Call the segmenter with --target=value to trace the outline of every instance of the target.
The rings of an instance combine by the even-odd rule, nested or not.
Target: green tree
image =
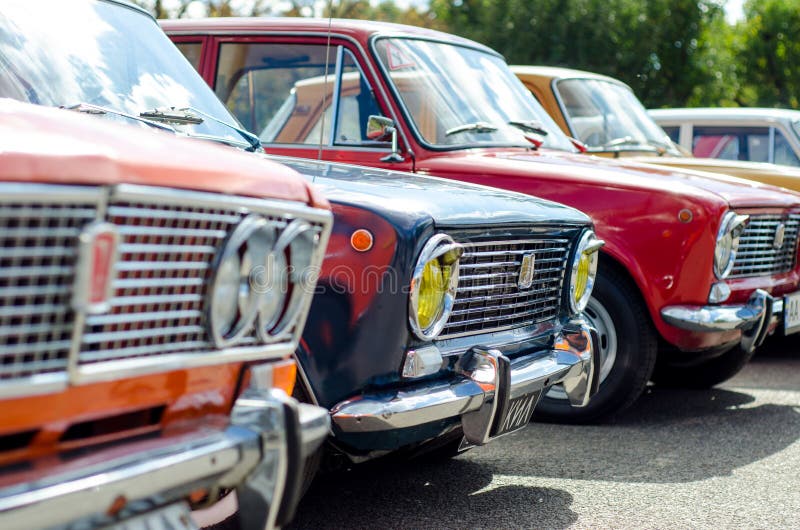
[[[613,76],[631,85],[641,99],[649,106],[682,105],[688,101],[696,87],[713,82],[718,76],[702,61],[707,55],[702,35],[709,25],[723,18],[723,9],[713,0],[579,0],[432,0],[431,7],[436,17],[456,33],[480,41],[501,52],[511,63],[558,65],[589,70]]]
[[[800,107],[800,50],[800,0],[749,0],[744,6],[745,20],[741,25],[742,43],[740,56],[745,80],[754,94],[753,103],[762,106]]]

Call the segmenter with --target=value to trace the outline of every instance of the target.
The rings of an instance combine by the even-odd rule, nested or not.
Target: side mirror
[[[381,162],[403,162],[404,158],[400,155],[398,147],[398,136],[397,129],[393,120],[384,116],[370,115],[368,119],[366,135],[369,140],[380,142],[391,141],[391,153],[385,157],[381,158]]]
[[[568,137],[568,138],[574,147],[581,153],[586,153],[588,150],[588,145],[583,142],[573,137]]]

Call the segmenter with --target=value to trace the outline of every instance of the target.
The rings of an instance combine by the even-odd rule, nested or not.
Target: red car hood
[[[110,122],[100,117],[88,116],[65,110],[41,107],[0,98],[0,136],[3,140],[0,150],[0,180],[73,184],[106,185],[125,183],[178,188],[303,202],[315,206],[329,208],[327,201],[320,195],[296,172],[282,165],[230,148],[198,140],[193,141],[158,131],[148,131]]]
[[[451,152],[418,162],[419,171],[437,174],[462,172],[468,174],[482,173],[489,177],[493,174],[520,176],[532,175],[539,179],[589,183],[608,188],[648,190],[659,193],[681,194],[703,200],[717,201],[722,200],[734,208],[763,207],[785,207],[800,206],[800,195],[785,189],[725,175],[696,171],[681,170],[622,159],[610,159],[550,150],[533,151],[488,149],[463,151],[458,157]],[[534,187],[530,193],[537,194]]]

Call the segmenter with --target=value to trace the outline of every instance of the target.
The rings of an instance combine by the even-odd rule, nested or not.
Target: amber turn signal
[[[365,229],[357,229],[352,234],[350,239],[351,245],[357,252],[366,252],[372,248],[374,240],[372,233]]]

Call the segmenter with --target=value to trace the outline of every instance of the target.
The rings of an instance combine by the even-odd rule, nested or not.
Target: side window
[[[665,126],[661,128],[663,128],[666,133],[675,144],[679,143],[680,126]]]
[[[380,114],[372,93],[350,53],[345,51],[343,57],[338,106],[334,104],[333,96],[336,85],[337,47],[327,50],[325,45],[284,44],[276,43],[224,43],[220,46],[217,72],[214,84],[217,95],[240,121],[266,143],[301,144],[315,145],[321,142],[327,145],[331,143],[330,132],[334,126],[334,110],[339,116],[336,125],[335,144],[363,144],[366,139],[366,121],[369,114]]]
[[[177,47],[187,59],[195,69],[199,71],[202,47],[202,42],[178,42],[174,43]]]
[[[747,160],[759,162],[768,162],[770,149],[769,142],[769,127],[736,127],[714,126],[699,126],[695,125],[693,129],[693,146],[692,151],[695,156],[736,160]]]
[[[782,165],[800,166],[800,160],[797,155],[793,150],[791,145],[783,133],[776,129],[774,141],[774,163]]]

